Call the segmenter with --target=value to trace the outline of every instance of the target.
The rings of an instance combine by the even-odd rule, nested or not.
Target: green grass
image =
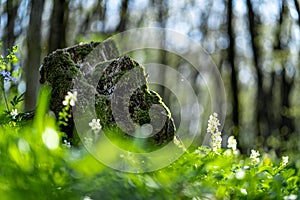
[[[266,153],[258,164],[254,164],[247,155],[234,155],[231,149],[219,149],[216,153],[206,146],[188,150],[176,161],[165,168],[152,172],[136,174],[120,172],[105,166],[98,161],[83,148],[75,147],[67,148],[60,143],[55,149],[47,148],[47,143],[44,136],[46,128],[53,130],[61,140],[62,133],[59,132],[54,117],[47,114],[49,91],[45,88],[40,95],[37,112],[33,122],[19,126],[18,122],[0,126],[0,189],[1,199],[121,199],[282,199],[292,194],[299,195],[299,170],[294,163],[289,163],[285,166],[275,161],[275,165]],[[135,166],[140,164],[132,160]],[[131,159],[128,155],[127,159]]]

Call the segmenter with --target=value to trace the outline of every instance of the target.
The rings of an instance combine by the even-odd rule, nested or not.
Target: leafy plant
[[[8,55],[4,57],[3,55],[0,55],[0,88],[2,92],[4,101],[5,103],[5,109],[4,116],[2,116],[0,121],[3,125],[4,124],[11,122],[16,122],[20,120],[21,119],[22,113],[18,113],[17,108],[17,107],[24,99],[24,93],[20,95],[16,94],[10,102],[11,107],[9,106],[8,101],[7,93],[8,93],[5,88],[5,84],[7,83],[11,83],[16,84],[17,81],[16,76],[18,74],[18,70],[14,70],[13,71],[12,66],[18,62],[18,57],[17,59],[16,53],[18,52],[18,48],[17,46],[13,46],[11,50],[8,50]]]

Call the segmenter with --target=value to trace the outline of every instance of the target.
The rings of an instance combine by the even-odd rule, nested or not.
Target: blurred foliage
[[[82,147],[72,147],[62,144],[62,133],[59,132],[55,118],[48,111],[50,89],[45,87],[40,92],[37,111],[33,122],[20,126],[16,123],[0,127],[0,187],[1,199],[122,199],[291,199],[300,194],[300,184],[299,177],[300,162],[295,160],[287,163],[283,160],[279,163],[277,159],[273,159],[269,154],[263,153],[261,160],[258,164],[254,164],[248,156],[236,154],[230,149],[219,149],[217,153],[206,147],[200,147],[196,149],[190,149],[174,163],[162,169],[152,172],[135,174],[116,171],[103,165],[98,161]],[[141,161],[132,162],[138,166]]]

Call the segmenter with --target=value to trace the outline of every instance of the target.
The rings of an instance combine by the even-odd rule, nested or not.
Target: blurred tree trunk
[[[294,1],[295,7],[298,14],[298,23],[300,27],[300,8],[299,1],[295,0]]]
[[[39,85],[39,70],[41,58],[41,30],[42,16],[44,4],[44,0],[31,0],[31,4],[30,21],[29,23],[27,39],[28,55],[25,66],[26,85],[27,87],[25,97],[25,109],[26,111],[34,109],[36,104],[37,92]]]
[[[3,43],[3,50],[4,50],[3,54],[6,55],[7,55],[7,51],[6,50],[11,48],[14,44],[15,45],[16,36],[14,31],[15,25],[15,21],[17,17],[17,14],[20,2],[19,0],[7,0],[6,3],[5,9],[7,16],[7,23],[4,32],[3,39],[2,37]]]
[[[54,0],[54,3],[51,16],[50,25],[50,31],[48,45],[48,51],[49,53],[57,49],[58,49],[66,47],[66,30],[68,22],[69,2],[69,0]]]
[[[279,76],[281,81],[280,83],[281,89],[280,87],[281,97],[281,106],[280,104],[281,109],[279,109],[279,114],[281,118],[279,123],[280,137],[282,140],[286,141],[289,139],[289,135],[295,131],[295,127],[294,120],[288,115],[288,111],[291,107],[290,102],[290,95],[294,84],[295,72],[291,75],[287,75],[287,67],[289,56],[286,52],[290,51],[289,50],[289,41],[283,41],[284,35],[288,34],[288,38],[290,38],[290,27],[285,26],[284,20],[289,20],[289,9],[286,0],[283,0],[278,24],[277,39],[277,44],[274,48],[274,52],[278,52],[280,56],[277,56],[282,67],[281,72]]]
[[[81,35],[85,35],[90,32],[90,26],[93,21],[99,21],[99,19],[102,23],[102,30],[104,30],[105,26],[106,7],[106,1],[104,0],[99,0],[96,6],[91,9],[87,14],[83,22],[80,26],[81,27],[80,30],[79,34]]]
[[[294,85],[294,80],[295,74],[291,77],[288,78],[287,74],[286,73],[286,68],[284,68],[282,72],[281,79],[282,77],[281,88],[281,95],[282,99],[281,104],[281,120],[280,129],[281,139],[283,139],[283,141],[287,141],[289,140],[289,136],[295,131],[295,128],[294,119],[288,115],[288,111],[289,111],[291,107],[290,102],[290,98],[292,89]]]
[[[122,32],[126,30],[126,28],[128,21],[129,16],[127,15],[129,15],[128,10],[129,0],[122,0],[122,3],[119,16],[120,16],[120,20],[118,25],[116,29],[116,32]]]
[[[232,129],[232,134],[237,137],[239,133],[239,108],[238,89],[238,85],[237,74],[235,64],[235,43],[234,26],[233,22],[234,16],[232,9],[233,9],[232,0],[228,0],[228,17],[227,15],[228,23],[228,27],[229,43],[230,43],[228,51],[228,59],[231,66],[231,79],[232,99],[232,119],[234,127],[233,131]]]
[[[168,1],[166,0],[154,0],[153,5],[154,7],[158,8],[158,9],[157,21],[161,29],[167,28],[166,27],[168,12]],[[164,52],[166,41],[166,36],[164,33],[162,36],[161,51],[159,51],[159,63],[163,65],[168,65],[167,54],[165,50]],[[169,96],[167,90],[165,90],[165,86],[163,85],[161,85],[157,87],[157,92],[161,95],[165,102],[167,106],[170,106],[170,101]],[[165,83],[166,77],[166,71],[165,67],[160,67],[159,70],[159,78],[161,83]]]
[[[258,44],[257,37],[258,36],[257,29],[258,18],[256,17],[254,13],[252,4],[250,0],[247,0],[248,14],[248,19],[251,42],[252,51],[253,53],[254,65],[256,73],[257,82],[257,86],[256,101],[257,101],[256,108],[256,131],[258,134],[260,142],[263,146],[266,146],[266,139],[270,133],[270,122],[268,116],[268,103],[266,102],[269,102],[268,98],[263,87],[263,74],[262,67],[259,56],[262,53]]]

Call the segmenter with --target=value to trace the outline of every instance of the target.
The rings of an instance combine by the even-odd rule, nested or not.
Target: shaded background
[[[299,8],[300,4],[299,0],[179,0],[175,1],[167,0],[91,0],[85,1],[69,0],[0,0],[0,37],[2,41],[2,54],[7,54],[6,49],[18,44],[20,49],[20,64],[14,66],[14,70],[21,67],[23,72],[18,81],[18,85],[13,87],[21,93],[26,90],[24,110],[34,110],[39,84],[39,68],[43,57],[54,50],[77,44],[81,42],[101,41],[112,35],[132,28],[153,26],[172,29],[188,36],[200,43],[211,56],[218,67],[225,85],[227,97],[227,114],[223,134],[227,136],[233,134],[238,138],[241,151],[246,152],[249,148],[262,147],[266,150],[274,149],[279,153],[287,150],[300,151],[299,123],[300,113],[299,75],[300,25]],[[156,89],[162,96],[167,105],[171,106],[176,103],[167,90],[162,87]],[[198,81],[199,75],[196,70],[189,70],[185,77],[192,81],[195,88],[200,87]],[[161,63],[171,65],[181,71],[185,69],[180,63],[174,64],[161,53]],[[167,80],[167,76],[161,71],[158,75]]]

